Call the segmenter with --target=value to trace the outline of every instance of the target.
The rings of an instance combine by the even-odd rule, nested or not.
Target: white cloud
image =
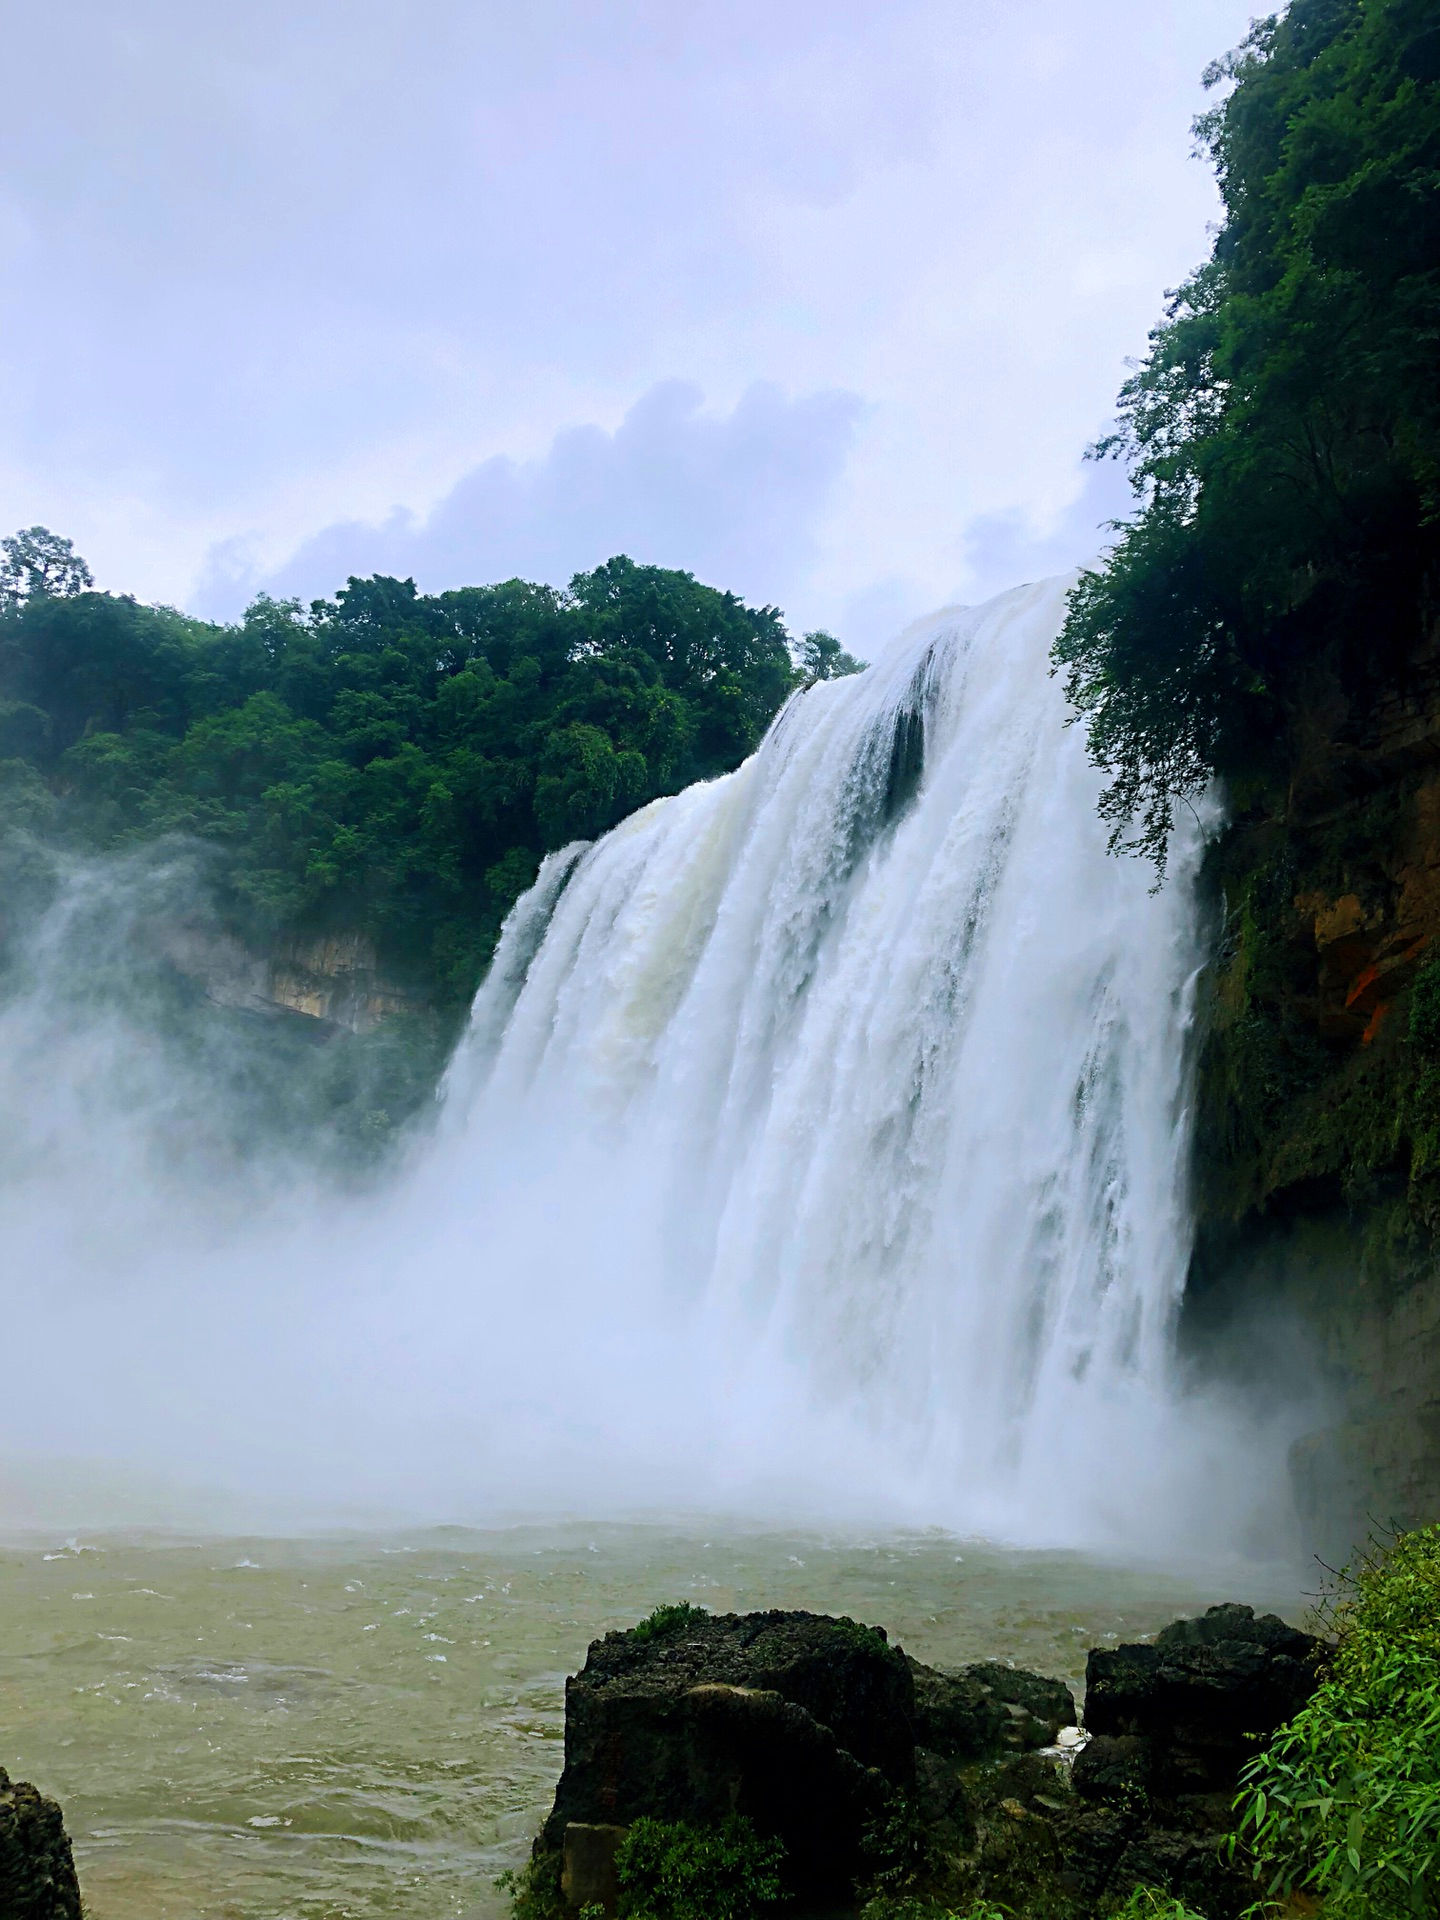
[[[797,619],[838,623],[848,607],[940,599],[972,590],[970,523],[1013,512],[1043,531],[1081,488],[1078,451],[1105,421],[1126,355],[1139,350],[1165,290],[1202,254],[1215,193],[1188,150],[1201,66],[1245,31],[1249,0],[1013,0],[1003,11],[973,0],[422,0],[402,9],[374,0],[197,8],[177,0],[57,0],[6,23],[12,87],[0,129],[0,403],[8,427],[0,471],[0,525],[45,521],[70,534],[110,584],[184,600],[216,544],[237,538],[263,577],[337,523],[383,524],[398,499],[420,525],[457,484],[499,456],[525,471],[575,421],[613,437],[641,396],[675,375],[696,383],[723,419],[759,381],[793,396],[842,391],[864,399],[849,462],[816,518],[808,576],[792,568]],[[690,564],[719,551],[754,578],[772,563],[764,519],[739,517],[729,546],[695,522]]]
[[[978,600],[1013,585],[1059,574],[1094,559],[1111,540],[1110,524],[1133,512],[1136,502],[1120,466],[1109,461],[1086,467],[1084,483],[1074,499],[1058,516],[1038,519],[1019,508],[978,517],[966,527],[966,567],[972,591]]]
[[[220,548],[196,597],[203,612],[232,618],[255,588],[304,600],[330,593],[353,572],[414,576],[425,591],[516,576],[559,583],[620,551],[652,563],[683,567],[759,602],[783,601],[813,558],[815,523],[846,457],[861,408],[854,396],[834,391],[790,401],[772,386],[753,386],[726,417],[705,413],[695,386],[675,380],[655,386],[633,406],[612,435],[592,425],[563,431],[543,457],[523,463],[498,455],[463,477],[423,520],[399,506],[380,523],[340,522],[311,535],[281,567],[262,576],[230,548]]]

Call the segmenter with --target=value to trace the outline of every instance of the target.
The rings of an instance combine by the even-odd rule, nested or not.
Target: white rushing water
[[[878,1461],[947,1520],[1052,1535],[1116,1520],[1150,1483],[1189,1244],[1183,1188],[1186,1032],[1196,954],[1188,854],[1158,896],[1144,865],[1106,856],[1094,775],[1046,665],[1067,583],[1049,582],[923,622],[864,675],[813,687],[791,702],[753,758],[734,774],[650,805],[597,843],[555,853],[511,917],[452,1078],[450,1156],[513,1166],[507,1142],[581,1184],[594,1231],[622,1239],[632,1276],[610,1296],[613,1313],[678,1313],[687,1324],[688,1365],[703,1354],[718,1453],[824,1478],[871,1477]]]
[[[1163,892],[1144,863],[1106,855],[1095,774],[1046,664],[1068,584],[1060,580],[922,623],[865,674],[810,688],[791,702],[743,768],[642,810],[597,843],[556,853],[512,915],[451,1072],[442,1127],[382,1194],[269,1207],[171,1166],[183,1114],[143,1036],[76,1028],[75,1004],[15,1003],[4,1016],[5,1107],[31,1172],[0,1195],[10,1357],[0,1447],[125,1462],[324,1515],[378,1513],[470,1521],[502,1514],[710,1511],[935,1524],[1025,1543],[1141,1546],[1157,1554],[1236,1537],[1227,1461],[1261,1478],[1230,1423],[1178,1393],[1171,1353],[1189,1246],[1184,1188],[1188,1028],[1196,953],[1192,846],[1178,848]],[[136,1088],[166,1126],[141,1125]]]

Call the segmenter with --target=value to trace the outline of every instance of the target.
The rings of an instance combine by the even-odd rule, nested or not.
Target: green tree
[[[38,596],[71,596],[93,586],[92,574],[83,559],[74,553],[72,542],[37,525],[0,540],[0,602],[17,602]]]
[[[193,835],[218,847],[227,908],[238,930],[257,935],[335,925],[370,932],[391,965],[452,1006],[471,995],[504,915],[550,849],[604,832],[637,805],[732,767],[752,749],[798,677],[781,617],[673,571],[615,558],[562,591],[518,580],[424,596],[412,580],[352,578],[334,597],[308,606],[260,595],[237,626],[218,627],[97,591],[25,592],[0,606],[0,752],[49,783],[55,830],[82,847],[120,847],[163,832]]]
[[[864,671],[867,664],[843,649],[839,641],[822,629],[804,634],[799,648],[801,668],[809,681],[819,681],[848,676]]]
[[[1116,845],[1141,849],[1163,864],[1176,809],[1218,772],[1243,790],[1282,790],[1303,750],[1301,715],[1327,711],[1336,725],[1362,717],[1399,678],[1434,616],[1440,553],[1440,78],[1433,0],[1296,0],[1205,76],[1234,89],[1197,127],[1217,171],[1227,211],[1210,259],[1174,296],[1144,360],[1122,390],[1119,430],[1094,451],[1126,459],[1139,503],[1102,568],[1083,575],[1053,655],[1071,701],[1087,723],[1091,755],[1111,778],[1102,806]]]

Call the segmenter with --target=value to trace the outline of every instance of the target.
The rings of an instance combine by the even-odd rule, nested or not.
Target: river
[[[778,1606],[847,1613],[884,1628],[919,1658],[947,1664],[998,1656],[1080,1683],[1087,1646],[1140,1636],[1220,1598],[1242,1597],[1300,1617],[1299,1582],[1279,1571],[1176,1574],[1061,1552],[1011,1551],[932,1532],[846,1536],[715,1524],[559,1524],[300,1539],[99,1534],[11,1539],[0,1551],[0,1763],[63,1802],[91,1920],[497,1920],[506,1910],[494,1876],[522,1861],[561,1768],[564,1682],[597,1634],[632,1623],[662,1599],[687,1598],[717,1611]]]

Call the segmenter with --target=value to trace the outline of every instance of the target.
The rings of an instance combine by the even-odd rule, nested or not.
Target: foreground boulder
[[[1199,1619],[1177,1621],[1163,1629],[1152,1643],[1092,1651],[1087,1662],[1086,1725],[1098,1748],[1106,1741],[1128,1740],[1147,1756],[1148,1790],[1169,1798],[1232,1792],[1241,1764],[1255,1752],[1254,1735],[1272,1732],[1295,1716],[1313,1691],[1316,1640],[1272,1615],[1256,1617],[1250,1607],[1228,1604],[1214,1607]]]
[[[1088,1657],[1085,1720],[1091,1737],[1073,1766],[1074,1804],[1054,1818],[1066,1883],[1092,1910],[1105,1911],[1137,1885],[1166,1887],[1215,1920],[1228,1920],[1254,1904],[1255,1885],[1226,1859],[1221,1844],[1229,1829],[1240,1770],[1278,1728],[1295,1716],[1314,1690],[1319,1642],[1272,1615],[1257,1617],[1250,1607],[1227,1604],[1162,1629],[1153,1642],[1092,1651]]]
[[[883,1630],[799,1611],[710,1616],[677,1608],[673,1618],[592,1643],[584,1668],[566,1683],[565,1767],[536,1854],[558,1863],[568,1905],[613,1904],[613,1851],[630,1823],[642,1816],[709,1827],[737,1813],[784,1844],[786,1877],[801,1905],[845,1903],[873,1868],[875,1837],[899,1807],[930,1807],[959,1841],[971,1831],[958,1769],[1044,1746],[1076,1718],[1073,1698],[1063,1685],[988,1662],[953,1674],[925,1667],[889,1644]]]
[[[1062,1729],[1076,1724],[1075,1697],[1063,1683],[995,1662],[978,1663],[956,1671],[930,1668],[907,1656],[915,1693],[914,1738],[917,1747],[953,1761],[988,1761],[1007,1753],[1021,1753],[1053,1745]]]
[[[12,1783],[5,1771],[0,1768],[0,1915],[6,1920],[81,1920],[81,1900],[70,1845],[59,1806],[27,1782]]]
[[[707,1826],[737,1813],[784,1841],[789,1872],[798,1884],[832,1895],[848,1890],[860,1868],[860,1836],[880,1814],[890,1794],[910,1788],[915,1774],[914,1693],[910,1666],[879,1630],[808,1613],[771,1612],[711,1617],[695,1612],[653,1629],[610,1634],[590,1647],[584,1669],[566,1683],[565,1767],[541,1844],[562,1851],[567,1827],[622,1829],[641,1815]]]
[[[710,1616],[690,1608],[663,1609],[639,1628],[592,1643],[584,1668],[566,1684],[565,1766],[533,1866],[559,1908],[616,1907],[616,1851],[641,1817],[710,1830],[741,1814],[761,1837],[780,1839],[793,1913],[853,1914],[877,1888],[960,1909],[976,1900],[1047,1920],[1084,1920],[1114,1911],[1137,1885],[1171,1890],[1213,1920],[1232,1920],[1253,1903],[1255,1888],[1222,1849],[1240,1769],[1262,1741],[1298,1711],[1315,1685],[1316,1641],[1274,1617],[1231,1604],[1165,1628],[1153,1642],[1092,1651],[1087,1668],[1086,1733],[1078,1731],[1074,1699],[1063,1683],[990,1661],[951,1671],[927,1667],[891,1645],[882,1630],[805,1612]]]

